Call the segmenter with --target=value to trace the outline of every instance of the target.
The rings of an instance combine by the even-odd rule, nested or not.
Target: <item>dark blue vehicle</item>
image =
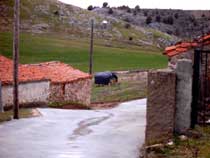
[[[95,77],[95,84],[104,85],[112,84],[113,83],[118,82],[118,78],[116,74],[112,72],[98,72],[100,73],[96,73],[94,79]]]

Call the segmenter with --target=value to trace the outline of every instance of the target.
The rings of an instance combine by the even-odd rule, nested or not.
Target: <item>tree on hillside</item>
[[[140,11],[140,6],[138,5],[135,6],[135,11],[138,12]]]
[[[179,18],[179,14],[177,13],[176,12],[174,16],[177,20]]]
[[[108,7],[108,3],[106,2],[103,3],[103,8],[107,8]]]
[[[91,5],[89,6],[88,6],[87,10],[91,11],[92,9],[93,11],[93,6]]]

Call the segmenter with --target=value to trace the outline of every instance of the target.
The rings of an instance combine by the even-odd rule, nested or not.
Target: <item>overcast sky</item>
[[[210,0],[59,0],[61,1],[70,4],[78,6],[83,8],[87,8],[89,5],[98,6],[102,6],[103,2],[108,2],[110,6],[118,6],[127,5],[131,7],[136,7],[134,6],[138,5],[142,8],[159,8],[170,9],[168,8],[175,9],[184,9],[191,10],[199,9],[206,10],[210,10]]]

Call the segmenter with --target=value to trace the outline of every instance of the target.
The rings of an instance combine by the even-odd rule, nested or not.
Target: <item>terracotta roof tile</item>
[[[19,81],[22,82],[38,81],[45,80],[49,80],[53,83],[64,83],[71,82],[82,79],[91,78],[90,74],[85,73],[66,64],[59,62],[45,62],[47,63],[33,64],[19,65]],[[0,56],[0,80],[1,80],[3,84],[11,84],[13,80],[13,61],[3,56]]]
[[[207,46],[205,45],[210,45],[210,34],[205,36],[204,36],[200,38],[193,40],[195,41],[189,42],[180,42],[175,45],[167,47],[166,49],[165,47],[165,50],[163,54],[168,55],[166,56],[171,57],[179,54],[182,53],[186,52],[201,45]]]

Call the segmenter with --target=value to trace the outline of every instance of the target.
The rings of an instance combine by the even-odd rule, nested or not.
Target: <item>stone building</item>
[[[79,103],[87,105],[90,104],[91,92],[91,77],[90,75],[79,70],[75,69],[68,65],[60,62],[44,62],[46,63],[34,64],[27,64],[25,65],[19,64],[19,83],[20,81],[19,90],[19,96],[20,104],[26,105],[31,104],[47,104],[51,102],[57,102],[66,103],[70,102]],[[12,94],[13,88],[12,86],[13,82],[13,61],[3,56],[0,56],[0,80],[2,84],[2,101],[4,106],[11,106],[13,102],[13,92]]]

